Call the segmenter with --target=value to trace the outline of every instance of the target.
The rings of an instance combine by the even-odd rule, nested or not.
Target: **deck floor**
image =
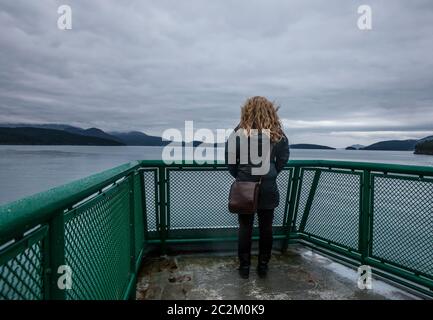
[[[378,279],[373,279],[373,288],[369,290],[360,290],[357,286],[357,274],[355,270],[333,261],[306,247],[299,245],[291,245],[286,253],[274,253],[269,266],[269,273],[266,279],[261,279],[256,275],[254,267],[256,261],[253,257],[250,279],[246,280],[239,277],[237,271],[237,258],[232,254],[193,254],[147,258],[144,263],[138,277],[136,299],[208,299],[212,300],[227,299],[333,299],[417,299],[417,297]]]

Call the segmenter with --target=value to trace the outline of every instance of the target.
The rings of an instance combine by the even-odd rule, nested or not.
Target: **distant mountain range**
[[[41,124],[37,125],[21,124],[0,124],[0,144],[7,144],[11,145],[15,144],[26,145],[102,145],[123,146],[121,145],[138,146],[163,146],[168,145],[172,141],[165,141],[160,137],[148,135],[139,131],[123,132],[106,132],[97,128],[93,128],[85,129],[68,125],[58,124]],[[326,146],[311,144],[293,144],[289,146],[293,149],[324,149],[331,150],[336,149]],[[203,146],[222,146],[225,144],[214,144],[204,143]],[[199,141],[194,141],[192,146],[197,146],[203,143]]]
[[[69,145],[116,146],[125,145],[122,143],[114,140],[92,136],[88,136],[76,134],[61,130],[28,127],[12,128],[4,128],[0,128],[0,144],[7,145]]]
[[[85,129],[73,126],[62,124],[0,124],[0,144],[7,145],[71,145],[130,146],[167,146],[172,141],[165,141],[161,137],[149,135],[139,131],[121,132],[106,132],[98,128],[93,128]],[[353,145],[346,148],[346,150],[375,150],[398,151],[415,151],[416,154],[433,154],[433,135],[419,140],[393,140],[377,142],[368,146],[358,145]],[[314,144],[291,144],[289,148],[296,149],[307,149],[336,150],[332,147]],[[197,146],[203,143],[199,141],[194,141],[192,146]],[[203,144],[203,146],[212,146],[212,144]],[[214,146],[221,146],[224,144],[214,144]],[[184,141],[180,143],[184,146]]]
[[[172,142],[164,140],[161,137],[149,135],[138,131],[124,132],[106,132],[98,128],[93,128],[85,129],[73,126],[61,124],[0,124],[0,144],[7,145],[90,145],[113,146],[165,146]],[[201,145],[201,142],[193,141],[193,146]],[[183,146],[185,142],[178,142]]]
[[[370,145],[369,146],[355,145],[347,147],[346,150],[369,150],[392,151],[414,151],[415,154],[433,154],[433,149],[432,145],[433,143],[433,136],[429,136],[419,140],[412,139],[406,140],[391,140],[378,142]]]
[[[85,129],[68,125],[56,124],[43,124],[39,125],[17,124],[9,124],[5,125],[0,125],[0,144],[28,144],[32,145],[36,144],[59,145],[113,145],[148,146],[164,146],[170,143],[170,141],[165,141],[160,137],[148,135],[138,131],[124,132],[106,132],[97,128],[93,128]],[[33,134],[28,133],[33,132]]]

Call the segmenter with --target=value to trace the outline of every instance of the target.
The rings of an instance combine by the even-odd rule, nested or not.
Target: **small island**
[[[418,140],[410,139],[412,140],[395,140],[383,141],[372,144],[361,149],[363,150],[367,150],[388,151],[413,151]]]
[[[433,136],[420,140],[415,146],[415,150],[414,153],[416,154],[433,155]]]
[[[290,147],[292,149],[312,149],[329,150],[335,150],[337,149],[327,146],[320,145],[314,144],[291,144]]]

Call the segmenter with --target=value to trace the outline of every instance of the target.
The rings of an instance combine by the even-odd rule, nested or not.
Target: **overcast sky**
[[[196,128],[232,128],[237,124],[242,103],[251,95],[263,95],[281,105],[280,114],[291,143],[315,143],[343,147],[356,143],[366,144],[385,139],[419,138],[433,134],[433,0],[297,1],[220,1],[145,1],[85,0],[62,1],[0,0],[0,122],[65,123],[85,127],[97,127],[107,130],[138,130],[159,136],[166,128],[183,128],[184,120],[193,120]],[[357,28],[357,7],[362,4],[370,4],[373,11],[373,30],[362,31]],[[72,9],[72,30],[62,31],[57,28],[57,7],[68,3]]]

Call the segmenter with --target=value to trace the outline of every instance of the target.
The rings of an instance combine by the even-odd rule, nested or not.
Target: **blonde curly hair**
[[[273,142],[279,142],[284,135],[279,117],[277,113],[279,107],[275,107],[274,103],[264,97],[258,96],[248,98],[241,109],[241,118],[239,128],[245,129],[243,130],[249,137],[251,134],[251,129],[256,129],[260,132],[264,130],[268,129],[270,133],[270,140]]]

